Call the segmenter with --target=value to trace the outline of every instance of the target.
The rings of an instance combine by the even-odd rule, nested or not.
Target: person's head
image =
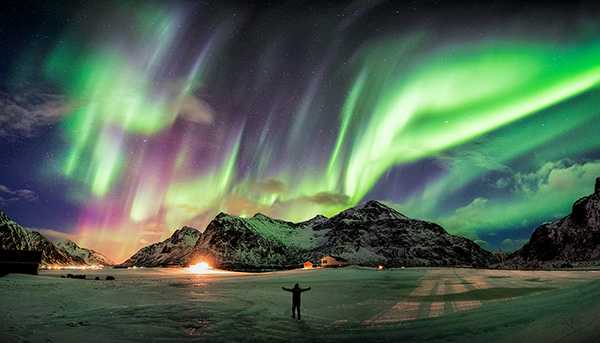
[[[297,282],[294,286],[294,288],[299,288],[299,284]]]

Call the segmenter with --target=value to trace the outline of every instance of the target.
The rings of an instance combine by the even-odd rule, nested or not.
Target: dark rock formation
[[[77,279],[86,279],[86,275],[84,274],[69,274],[71,273],[67,274],[66,278]]]
[[[545,267],[560,267],[564,265],[577,265],[595,263],[600,263],[600,178],[596,178],[595,192],[576,201],[573,205],[571,214],[556,221],[543,224],[534,231],[528,243],[519,250],[510,255],[508,263],[513,265],[532,268]]]
[[[12,220],[4,213],[0,210],[0,249],[11,250],[34,251],[38,251],[42,253],[42,266],[53,265],[111,265],[113,264],[107,257],[96,251],[80,247],[75,243],[69,240],[54,242],[50,241],[37,231],[31,231],[23,227]]]
[[[323,238],[320,243],[313,251],[312,256],[321,256],[329,254],[340,256],[346,259],[351,263],[373,265],[381,263],[390,266],[453,266],[457,265],[484,266],[495,260],[493,254],[484,250],[472,241],[463,237],[450,235],[438,224],[410,218],[376,201],[370,201],[363,205],[343,211],[315,228],[315,230],[324,232]]]
[[[348,209],[329,219],[320,215],[304,222],[295,223],[274,219],[259,213],[250,218],[243,218],[221,213],[213,219],[202,234],[194,230],[185,244],[175,243],[182,241],[180,231],[175,232],[168,240],[143,248],[126,262],[123,266],[159,266],[167,264],[186,265],[203,259],[219,268],[237,270],[260,270],[294,268],[302,265],[304,261],[317,259],[325,255],[334,255],[342,257],[352,264],[399,266],[486,266],[496,261],[494,256],[466,238],[450,235],[438,224],[412,219],[377,201],[370,201],[362,205]]]
[[[183,227],[173,233],[171,237],[161,242],[147,246],[141,249],[123,263],[118,266],[120,267],[143,266],[148,267],[167,266],[174,265],[182,266],[188,264],[197,241],[201,233],[196,229],[189,227]]]
[[[111,266],[115,264],[115,263],[101,253],[94,250],[83,248],[78,245],[74,242],[70,240],[61,240],[53,242],[53,243],[58,249],[70,256],[79,258],[87,265],[92,265]]]
[[[38,251],[42,253],[42,265],[72,265],[74,264],[83,265],[84,261],[80,258],[71,256],[57,248],[55,245],[38,232],[34,231],[29,231],[9,218],[6,214],[0,211],[0,249],[13,250]]]
[[[8,250],[0,249],[0,276],[12,273],[30,274],[37,275],[42,256],[41,252],[37,251],[13,250]]]
[[[195,259],[207,259],[214,265],[227,269],[245,270],[266,269],[278,269],[295,266],[302,263],[308,255],[310,244],[302,237],[304,226],[289,222],[273,219],[258,213],[254,217],[246,219],[221,213],[211,221],[197,243],[195,250]],[[309,221],[303,223],[308,226],[313,223]],[[317,222],[321,217],[315,217]]]

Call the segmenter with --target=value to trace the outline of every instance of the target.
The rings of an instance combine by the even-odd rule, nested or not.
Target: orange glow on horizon
[[[190,266],[186,269],[189,271],[193,273],[204,273],[212,269],[212,267],[206,262],[203,261]]]
[[[60,265],[47,265],[45,266],[40,266],[40,269],[55,270],[97,270],[102,269],[105,267],[101,265],[64,265],[66,266]]]

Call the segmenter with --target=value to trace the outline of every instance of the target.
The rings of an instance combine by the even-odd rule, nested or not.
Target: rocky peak
[[[390,219],[406,219],[409,218],[394,209],[387,206],[380,202],[374,200],[370,200],[363,204],[346,210],[333,217],[332,219],[358,219],[362,220],[369,219],[367,220]]]
[[[213,219],[216,220],[229,219],[233,217],[233,216],[227,213],[223,212],[219,212],[217,216]]]
[[[1,210],[0,211],[0,223],[3,223],[11,221],[9,217]]]
[[[194,247],[202,234],[199,230],[188,226],[184,226],[177,230],[168,238],[160,242],[154,243],[143,248],[138,251],[127,260],[120,265],[121,267],[140,266],[150,267],[176,265],[186,265],[191,257]],[[220,215],[227,216],[221,213]]]
[[[12,220],[5,214],[0,212],[0,249],[14,250],[38,251],[42,252],[42,264],[46,265],[53,264],[63,265],[76,264],[81,265],[83,262],[79,257],[70,255],[60,250],[51,242],[38,232],[29,230],[23,227]]]
[[[516,264],[536,265],[559,265],[566,261],[575,262],[588,261],[600,261],[600,177],[595,180],[595,193],[581,198],[574,202],[571,214],[556,221],[545,223],[534,231],[529,242],[511,256],[512,262]]]
[[[366,209],[382,211],[390,211],[390,210],[394,211],[394,210],[380,202],[375,200],[370,200],[359,206],[356,208],[362,209]]]
[[[68,239],[64,239],[53,242],[54,246],[66,255],[74,257],[80,259],[83,264],[92,265],[114,265],[114,262],[107,257],[100,253],[91,249],[81,247],[76,243]]]
[[[194,228],[187,226],[183,226],[182,228],[177,230],[173,233],[169,239],[171,243],[176,244],[182,241],[189,241],[185,243],[194,244],[200,235],[200,231]]]
[[[307,223],[318,223],[323,222],[328,220],[328,218],[326,216],[318,214],[319,215],[317,215],[306,221],[304,222]]]
[[[200,231],[195,228],[188,226],[183,226],[182,228],[176,231],[177,232],[180,234],[187,235],[192,234],[190,235],[195,235],[199,233],[199,232]]]
[[[273,219],[268,216],[262,213],[259,212],[254,214],[253,218],[264,220],[271,220]]]
[[[304,228],[315,228],[322,224],[327,222],[329,219],[326,217],[322,215],[319,214],[305,221],[298,223],[298,226]]]
[[[597,178],[595,184],[595,193],[577,200],[572,207],[572,212],[570,216],[571,220],[578,225],[592,229],[600,229],[600,178]]]
[[[68,239],[63,239],[54,242],[55,245],[60,247],[61,246],[71,248],[79,248],[79,246],[74,242]]]
[[[494,256],[467,239],[450,235],[437,224],[409,218],[395,210],[377,201],[369,201],[356,207],[348,209],[330,218],[320,215],[303,222],[295,223],[269,217],[259,212],[247,219],[220,212],[199,236],[194,246],[168,241],[153,244],[142,249],[122,265],[127,266],[134,265],[141,266],[184,265],[201,257],[221,268],[239,270],[263,270],[295,267],[307,260],[331,254],[345,258],[351,263],[371,265],[382,263],[393,265],[487,265]]]

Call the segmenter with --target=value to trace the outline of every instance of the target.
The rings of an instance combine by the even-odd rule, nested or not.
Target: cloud
[[[447,163],[449,168],[450,166],[457,167],[473,168],[473,167],[489,171],[502,171],[506,172],[510,171],[510,167],[500,162],[493,156],[478,151],[470,150],[468,151],[461,151],[447,156],[441,155],[438,159],[443,162]]]
[[[596,177],[600,176],[600,160],[590,161],[582,163],[576,163],[568,158],[556,161],[548,162],[541,166],[538,170],[528,173],[517,173],[509,177],[501,178],[495,184],[501,188],[509,187],[516,193],[535,195],[537,193],[543,192],[566,191],[573,188],[582,189],[586,188],[593,189],[594,182]]]
[[[275,179],[268,179],[264,180],[258,181],[254,184],[253,189],[254,191],[264,193],[276,194],[285,192],[286,188],[285,183],[279,180]]]
[[[9,93],[0,91],[0,137],[29,137],[34,136],[39,129],[45,126],[53,124],[58,121],[68,112],[69,108],[64,97],[61,95],[35,90],[25,90],[13,93]]]
[[[523,191],[529,193],[552,192],[557,192],[568,191],[574,189],[586,189],[590,194],[594,186],[596,177],[600,176],[600,160],[579,164],[573,163],[567,159],[562,161],[546,163],[540,170],[534,173],[521,176],[520,184]],[[526,180],[530,183],[527,184],[522,180]]]
[[[205,102],[198,98],[193,96],[186,96],[180,105],[178,114],[184,119],[188,120],[188,121],[200,124],[208,124],[212,123],[215,116],[214,112],[210,106]]]
[[[63,232],[52,229],[38,228],[33,228],[30,230],[36,231],[38,232],[51,241],[62,240],[67,240],[75,241],[76,239],[75,235],[68,233]]]
[[[577,199],[593,192],[596,177],[600,176],[600,160],[577,163],[566,159],[546,163],[536,170],[526,173],[516,173],[510,177],[502,178],[500,183],[506,194],[499,198],[476,197],[471,202],[464,206],[456,209],[449,215],[436,219],[451,231],[463,233],[477,231],[485,231],[529,226],[542,221],[552,220],[569,213],[572,203]]]
[[[307,200],[318,204],[327,205],[341,205],[349,203],[349,198],[346,194],[327,192],[321,192],[310,196],[305,197]]]
[[[11,189],[4,185],[0,184],[0,203],[4,203],[18,201],[34,201],[38,199],[37,195],[34,191],[26,189]]]
[[[468,204],[455,210],[451,215],[439,219],[447,229],[451,231],[464,233],[468,232],[472,229],[484,227],[494,226],[498,224],[494,219],[486,213],[489,209],[489,199],[481,197],[477,197]]]
[[[509,181],[510,182],[508,178],[499,178],[495,183],[495,187],[500,189],[504,189],[508,187],[510,185]]]

